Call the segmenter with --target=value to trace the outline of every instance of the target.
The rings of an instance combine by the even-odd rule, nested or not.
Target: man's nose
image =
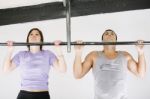
[[[108,34],[108,36],[113,36],[110,34]]]

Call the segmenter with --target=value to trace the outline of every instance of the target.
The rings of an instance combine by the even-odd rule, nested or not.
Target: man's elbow
[[[74,73],[74,78],[77,79],[82,79],[80,78],[84,77],[79,74]]]
[[[81,79],[83,77],[77,76],[74,75],[74,78],[77,79]]]
[[[138,73],[138,77],[142,79],[145,77],[145,72],[140,72],[142,73]]]

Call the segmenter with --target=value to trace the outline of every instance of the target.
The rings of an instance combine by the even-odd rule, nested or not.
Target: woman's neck
[[[40,50],[40,46],[30,46],[30,52],[35,53],[39,52]]]

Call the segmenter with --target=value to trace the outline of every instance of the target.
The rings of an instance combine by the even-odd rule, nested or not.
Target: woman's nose
[[[32,35],[32,37],[36,37],[36,35]]]

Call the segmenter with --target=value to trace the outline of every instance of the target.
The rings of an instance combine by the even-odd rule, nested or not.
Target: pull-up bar
[[[135,45],[139,43],[136,41],[123,41],[121,42],[83,42],[80,44],[76,42],[70,42],[71,45]],[[51,46],[55,45],[54,42],[50,42],[36,43],[31,43],[19,42],[15,42],[14,41],[13,46],[24,46],[31,45],[29,46],[34,46],[38,45],[36,46],[40,45],[47,46],[45,45],[49,46],[47,45]],[[141,44],[147,45],[150,45],[150,41],[145,41]],[[58,45],[68,45],[68,42],[62,42]],[[7,43],[0,43],[0,46],[7,46]]]
[[[66,23],[67,37],[67,52],[71,52],[71,7],[70,0],[65,0],[66,12]]]

